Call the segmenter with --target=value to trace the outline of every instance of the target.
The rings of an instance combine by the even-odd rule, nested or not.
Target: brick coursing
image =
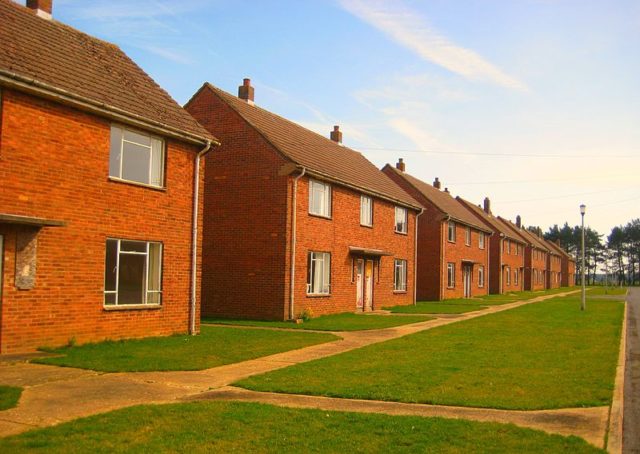
[[[185,332],[188,328],[194,157],[197,147],[170,140],[166,141],[166,190],[157,190],[108,180],[110,121],[68,107],[10,90],[2,90],[2,103],[0,163],[0,211],[6,213],[66,221],[65,227],[42,227],[37,238],[37,273],[33,290],[19,290],[15,286],[16,237],[23,227],[0,223],[0,234],[5,235],[4,266],[0,335],[0,351],[4,353],[28,351],[41,346],[59,346],[73,338],[79,343],[107,339],[137,337]],[[164,246],[163,267],[163,303],[160,309],[108,311],[103,308],[105,246],[107,237],[162,242]]]

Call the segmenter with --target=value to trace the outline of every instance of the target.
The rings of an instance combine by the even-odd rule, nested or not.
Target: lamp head
[[[586,206],[583,204],[581,204],[580,207],[580,211],[581,215],[584,215],[586,210]]]

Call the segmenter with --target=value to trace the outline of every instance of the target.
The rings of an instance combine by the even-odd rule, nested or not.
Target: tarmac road
[[[627,352],[625,376],[624,403],[623,438],[623,453],[628,454],[636,454],[640,453],[640,288],[631,288],[627,300]]]

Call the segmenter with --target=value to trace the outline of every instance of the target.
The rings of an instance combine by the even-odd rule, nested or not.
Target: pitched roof
[[[535,235],[524,228],[519,227],[510,221],[498,216],[498,219],[501,221],[513,231],[519,235],[526,243],[534,247],[545,251],[549,251],[549,246],[545,245],[544,240],[539,238]]]
[[[10,0],[0,0],[0,84],[19,83],[28,89],[43,88],[49,92],[60,94],[108,112],[118,113],[126,118],[130,117],[141,123],[172,130],[202,142],[213,137],[120,49],[116,46],[88,35],[54,20],[43,19],[35,15],[33,11]]]
[[[299,166],[304,167],[308,174],[324,177],[339,183],[343,183],[416,209],[420,209],[420,204],[412,198],[359,152],[339,144],[286,119],[230,94],[206,82],[200,90],[208,89],[234,110],[250,125],[254,128],[287,159]]]
[[[471,213],[458,201],[448,193],[440,190],[421,180],[397,169],[389,164],[387,164],[384,169],[390,169],[403,178],[408,183],[427,199],[440,211],[445,215],[460,223],[474,227],[482,231],[492,233],[492,229],[488,227],[480,221]]]
[[[556,254],[562,256],[566,256],[564,257],[570,258],[569,254],[560,246],[554,242],[546,239],[544,241],[547,246]]]
[[[486,213],[482,208],[458,196],[456,199],[474,213],[492,229],[497,232],[505,236],[506,238],[525,244],[525,241],[519,236],[491,214]]]

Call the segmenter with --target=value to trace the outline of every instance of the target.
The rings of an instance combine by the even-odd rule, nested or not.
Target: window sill
[[[394,229],[394,233],[407,236],[408,234],[408,232],[403,232],[395,230]]]
[[[307,292],[306,297],[309,298],[327,298],[331,297],[331,294],[308,294]]]
[[[448,239],[447,242],[450,243],[455,244],[456,242],[457,241],[453,240]]]
[[[138,310],[158,310],[162,308],[162,304],[139,304],[137,305],[115,305],[109,306],[103,305],[103,309],[106,311],[115,311]]]
[[[393,294],[407,294],[407,290],[395,290],[394,289]]]
[[[166,187],[161,187],[147,184],[123,179],[117,177],[109,176],[108,179],[109,181],[117,183],[121,183],[129,185],[142,187],[162,192],[166,192],[167,191]]]
[[[373,229],[373,225],[371,224],[372,225],[362,224],[361,222],[360,226],[363,227],[371,229]]]
[[[310,216],[322,219],[331,220],[332,220],[332,217],[330,216],[326,216],[321,214],[311,213],[313,212],[308,212],[309,216]]]
[[[455,286],[448,286],[445,288],[450,289],[455,289]]]

